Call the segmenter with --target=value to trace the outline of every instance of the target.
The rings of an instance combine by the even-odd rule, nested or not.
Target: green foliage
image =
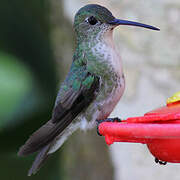
[[[3,53],[0,53],[0,108],[0,129],[5,126],[5,125],[11,118],[15,113],[17,111],[18,105],[20,105],[23,99],[32,88],[32,77],[31,73],[23,63],[14,57]]]
[[[53,107],[56,94],[56,88],[57,82],[55,68],[55,63],[51,47],[50,36],[51,31],[50,18],[50,3],[46,0],[33,0],[29,1],[19,0],[14,1],[2,0],[0,7],[0,143],[1,141],[0,156],[1,161],[0,168],[2,171],[0,174],[0,179],[6,180],[13,179],[23,180],[27,178],[27,172],[31,165],[32,161],[32,156],[25,158],[21,158],[16,155],[19,148],[29,136],[33,132],[51,117],[51,112]],[[59,159],[59,154],[56,154],[53,159],[46,163],[46,166],[35,176],[29,178],[34,179],[55,180],[60,178],[60,169],[58,165]]]

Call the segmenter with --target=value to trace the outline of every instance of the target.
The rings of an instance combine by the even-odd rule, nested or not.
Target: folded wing
[[[47,145],[58,135],[70,124],[77,115],[87,108],[92,101],[93,101],[96,96],[99,86],[99,78],[87,72],[82,81],[81,77],[80,82],[78,85],[78,89],[73,83],[75,82],[77,85],[78,81],[78,76],[68,85],[69,87],[65,89],[67,90],[62,90],[61,89],[62,93],[60,91],[60,97],[55,106],[53,112],[51,120],[50,120],[36,131],[30,137],[26,142],[20,149],[18,153],[21,156],[30,154],[39,150],[40,150]]]

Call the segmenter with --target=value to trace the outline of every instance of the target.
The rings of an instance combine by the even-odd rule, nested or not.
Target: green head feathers
[[[105,29],[104,25],[106,24],[106,25],[111,26],[109,25],[108,24],[108,22],[113,21],[115,18],[109,10],[99,5],[94,4],[90,4],[83,7],[76,13],[74,21],[74,27],[77,37],[81,39],[88,39],[93,36],[95,37],[102,29]]]
[[[119,25],[124,25],[137,26],[154,30],[159,30],[158,28],[148,25],[136,22],[118,19],[116,19],[108,9],[102,6],[95,4],[90,4],[83,7],[79,10],[75,16],[74,23],[74,27],[77,37],[78,40],[90,39],[91,38],[92,40],[92,37],[96,37],[99,32],[101,32],[103,33],[109,30],[111,30],[115,27]]]
[[[91,4],[87,5],[83,7],[76,13],[74,21],[74,27],[75,27],[84,21],[85,21],[86,18],[93,16],[93,17],[97,19],[96,20],[101,22],[102,23],[107,23],[115,19],[115,18],[110,11],[106,8],[102,6],[95,4]]]

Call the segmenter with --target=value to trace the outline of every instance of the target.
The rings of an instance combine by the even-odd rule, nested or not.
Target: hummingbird
[[[96,124],[96,120],[106,120],[115,107],[123,94],[125,87],[125,79],[123,71],[121,59],[115,47],[113,40],[113,31],[117,26],[124,25],[137,26],[154,30],[161,30],[156,27],[136,22],[125,20],[115,18],[107,8],[97,4],[88,4],[80,9],[75,15],[73,27],[76,35],[76,46],[71,67],[64,81],[61,85],[55,103],[52,113],[52,116],[50,120],[31,135],[24,145],[19,150],[18,155],[25,156],[35,152],[39,152],[38,153],[27,175],[30,176],[38,171],[47,157],[61,147],[65,141],[75,130],[80,129],[84,130],[93,128]]]

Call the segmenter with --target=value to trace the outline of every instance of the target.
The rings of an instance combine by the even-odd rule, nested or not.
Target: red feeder
[[[132,117],[122,121],[123,122],[104,122],[99,124],[98,130],[101,135],[105,136],[105,142],[109,145],[115,142],[127,142],[140,143],[147,144],[149,151],[156,157],[157,163],[159,159],[161,164],[163,163],[160,161],[175,163],[180,163],[180,100],[176,101],[169,101],[169,105],[159,108],[147,113],[143,116],[137,117]]]

